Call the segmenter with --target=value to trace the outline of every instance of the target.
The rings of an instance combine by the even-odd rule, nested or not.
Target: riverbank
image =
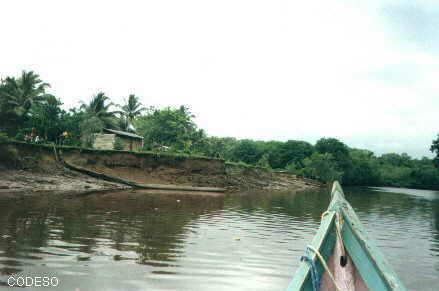
[[[275,172],[260,168],[228,163],[218,159],[159,153],[85,149],[73,147],[54,147],[50,145],[40,145],[17,142],[8,142],[0,146],[0,192],[39,191],[63,191],[75,193],[135,188],[140,185],[151,189],[170,188],[188,190],[193,189],[203,191],[207,189],[222,189],[226,192],[254,190],[307,190],[319,188],[320,184],[316,181],[303,179],[287,173]],[[78,169],[84,170],[79,174]]]
[[[46,172],[27,170],[0,170],[0,195],[20,193],[50,192],[66,194],[75,194],[93,192],[121,190],[130,189],[131,187],[98,179],[77,173],[66,171],[58,171]]]

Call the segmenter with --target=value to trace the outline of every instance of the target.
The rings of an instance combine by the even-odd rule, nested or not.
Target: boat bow
[[[332,184],[331,201],[327,211],[323,212],[320,226],[314,238],[308,247],[306,253],[308,260],[302,260],[288,288],[289,291],[300,290],[406,290],[404,286],[374,243],[367,235],[362,225],[354,211],[344,197],[344,192],[337,181]],[[341,258],[344,254],[347,258]]]

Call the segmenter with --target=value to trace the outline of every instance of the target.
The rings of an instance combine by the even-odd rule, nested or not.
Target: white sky
[[[428,150],[432,140],[439,131],[439,5],[431,1],[374,1],[325,1],[252,0],[148,1],[18,1],[1,1],[1,15],[0,76],[18,75],[22,69],[33,70],[52,85],[51,92],[60,97],[67,107],[72,107],[102,90],[118,104],[131,93],[138,95],[146,106],[189,105],[196,116],[197,124],[211,135],[268,140],[304,140],[314,143],[320,136],[338,137],[350,146],[370,149],[379,154],[386,152],[407,152],[416,157],[431,156]]]

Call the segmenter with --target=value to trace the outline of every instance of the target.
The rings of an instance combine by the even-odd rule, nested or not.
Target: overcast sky
[[[80,100],[87,100],[95,93],[102,90],[116,102],[121,102],[131,93],[138,95],[146,106],[188,105],[196,116],[197,124],[211,135],[268,140],[305,140],[314,143],[319,137],[336,137],[353,147],[368,148],[379,154],[386,152],[406,152],[416,157],[431,156],[428,149],[439,128],[439,1],[351,1],[232,0],[168,1],[19,1],[2,1],[0,22],[2,41],[0,47],[0,76],[18,75],[21,70],[34,70],[52,85],[51,92],[61,98],[67,108],[77,106]]]

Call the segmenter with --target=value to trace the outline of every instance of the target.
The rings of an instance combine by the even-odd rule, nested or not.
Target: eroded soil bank
[[[115,177],[136,183],[204,187],[217,187],[224,188],[227,192],[247,190],[305,190],[317,188],[320,184],[312,180],[307,180],[285,173],[274,172],[259,168],[225,163],[223,160],[198,157],[179,156],[170,154],[142,153],[135,152],[85,149],[66,147],[59,148],[55,151],[54,146],[29,144],[17,142],[13,142],[0,145],[0,192],[37,191],[84,192],[123,189],[130,188],[126,185],[104,181],[65,168],[62,163],[63,160],[69,164],[111,177]]]

